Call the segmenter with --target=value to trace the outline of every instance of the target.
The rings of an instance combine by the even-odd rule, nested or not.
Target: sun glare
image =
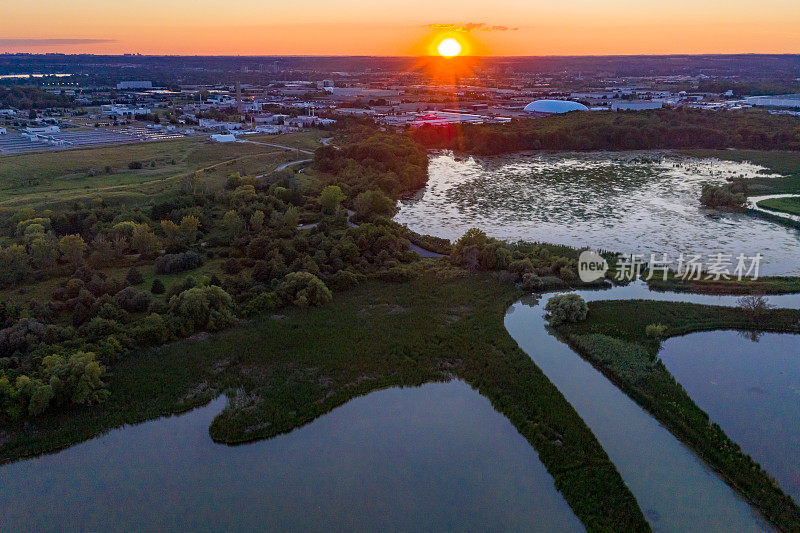
[[[439,54],[444,57],[454,57],[459,55],[462,51],[462,47],[458,40],[451,38],[444,38],[438,45],[437,49]]]

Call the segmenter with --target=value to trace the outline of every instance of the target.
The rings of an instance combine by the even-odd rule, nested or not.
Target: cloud
[[[53,46],[76,45],[112,43],[117,41],[110,39],[82,38],[49,38],[45,39],[29,38],[24,38],[10,39],[0,38],[0,46],[13,47],[42,47]]]
[[[500,25],[490,25],[484,22],[476,23],[469,22],[469,23],[430,24],[428,24],[421,26],[426,29],[445,31],[458,31],[462,32],[485,31],[516,31],[520,28]]]

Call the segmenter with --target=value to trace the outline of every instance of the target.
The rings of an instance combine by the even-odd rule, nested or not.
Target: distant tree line
[[[14,108],[26,110],[51,108],[58,107],[73,107],[73,103],[70,97],[63,94],[52,94],[38,87],[29,87],[13,86],[9,88],[0,87],[0,108]]]
[[[710,149],[740,148],[770,150],[800,150],[800,118],[786,115],[774,115],[762,110],[722,111],[716,112],[685,108],[627,112],[577,112],[534,119],[515,120],[508,124],[469,125],[448,127],[423,126],[409,132],[412,138],[426,148],[450,149],[480,155],[491,155],[528,150],[616,150],[705,148]]]

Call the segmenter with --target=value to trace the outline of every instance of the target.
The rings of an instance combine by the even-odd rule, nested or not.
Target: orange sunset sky
[[[469,43],[473,55],[580,55],[702,53],[800,53],[800,0],[672,0],[668,2],[649,0],[564,0],[560,1],[514,0],[410,0],[395,2],[356,0],[307,0],[294,2],[282,0],[144,0],[120,2],[113,0],[53,0],[21,1],[5,0],[0,17],[0,52],[28,52],[259,55],[417,55],[429,53],[431,40],[445,33],[456,33]]]

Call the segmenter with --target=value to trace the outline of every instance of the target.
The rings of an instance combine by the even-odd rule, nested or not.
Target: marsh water
[[[223,397],[186,414],[128,426],[60,452],[0,467],[0,530],[290,530],[317,531],[374,530],[508,530],[579,531],[583,529],[531,447],[506,418],[494,410],[489,402],[461,381],[428,384],[418,388],[386,389],[355,399],[310,424],[272,439],[234,447],[214,443],[208,435],[209,424],[227,403]]]
[[[660,531],[754,531],[768,529],[767,524],[720,478],[690,450],[591,365],[546,330],[543,307],[550,295],[546,295],[539,300],[522,299],[510,307],[505,318],[506,328],[520,346],[558,388],[592,430],[633,493],[654,529]],[[643,283],[634,283],[628,286],[601,291],[577,291],[586,301],[602,300],[642,299],[691,302],[713,305],[735,305],[736,297],[651,292]],[[800,307],[800,294],[771,297],[772,304],[784,307]]]
[[[736,256],[762,254],[761,272],[768,274],[800,274],[800,231],[745,214],[720,212],[704,209],[698,203],[703,183],[721,184],[731,177],[771,176],[765,168],[750,163],[686,157],[669,152],[587,153],[558,154],[524,153],[489,158],[459,157],[447,151],[429,156],[429,183],[412,199],[401,202],[395,220],[420,233],[456,239],[471,227],[479,227],[491,236],[510,241],[540,241],[626,253],[666,254],[673,260],[681,253],[707,255],[721,253]]]
[[[696,333],[667,340],[658,355],[666,367],[692,398],[741,448],[763,467],[795,501],[800,501],[800,335],[767,333],[751,335],[730,331],[713,331]]]

